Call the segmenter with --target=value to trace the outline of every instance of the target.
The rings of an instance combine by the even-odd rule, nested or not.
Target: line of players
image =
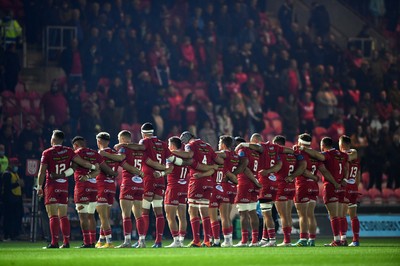
[[[120,132],[115,150],[109,147],[110,135],[103,131],[96,136],[99,152],[87,148],[84,139],[78,136],[72,140],[73,149],[63,146],[64,134],[59,130],[54,131],[51,140],[52,147],[43,152],[39,171],[37,188],[39,196],[44,196],[46,208],[50,221],[51,242],[46,248],[69,248],[70,225],[67,217],[68,189],[68,176],[73,175],[75,180],[74,199],[82,228],[83,240],[82,248],[113,248],[110,221],[110,210],[116,193],[115,180],[118,168],[122,166],[122,181],[120,189],[120,204],[123,220],[124,242],[116,248],[146,248],[145,239],[149,226],[149,212],[152,205],[156,220],[156,238],[153,247],[162,247],[162,236],[165,224],[163,204],[173,241],[168,247],[182,247],[187,228],[186,213],[188,208],[193,237],[190,247],[233,246],[315,246],[316,226],[314,210],[318,193],[317,170],[322,173],[324,185],[324,200],[330,216],[334,239],[328,246],[346,245],[347,221],[345,217],[348,205],[354,236],[351,246],[359,246],[358,235],[359,225],[356,213],[357,185],[359,181],[359,165],[356,151],[350,149],[350,138],[342,136],[339,143],[341,152],[333,148],[332,140],[326,136],[321,142],[321,153],[310,149],[311,135],[300,134],[297,145],[292,149],[285,147],[285,138],[277,135],[272,142],[264,142],[260,134],[253,134],[248,144],[244,139],[227,136],[220,136],[218,151],[214,151],[209,144],[197,138],[187,131],[183,132],[180,137],[173,137],[168,140],[168,144],[158,139],[154,134],[154,127],[149,123],[144,123],[141,129],[143,139],[138,143],[131,143],[131,133],[125,130]],[[238,244],[233,245],[232,238],[233,227],[230,214],[234,204],[238,208],[243,237]],[[292,245],[290,237],[292,227],[291,214],[294,201],[300,220],[300,239]],[[274,203],[282,221],[284,241],[277,245],[275,227],[271,212]],[[131,216],[133,212],[139,239],[133,246],[131,240],[132,225]],[[259,219],[256,211],[258,201],[263,215],[263,229],[261,241],[259,241]],[[100,238],[96,243],[96,222],[94,216],[96,209],[101,219]],[[60,228],[63,236],[63,245],[57,245]],[[204,239],[200,241],[200,223],[202,223]],[[224,240],[221,244],[220,237],[221,224]],[[251,241],[249,245],[249,232],[251,228]],[[218,211],[221,219],[219,224]],[[44,179],[46,183],[43,191]]]

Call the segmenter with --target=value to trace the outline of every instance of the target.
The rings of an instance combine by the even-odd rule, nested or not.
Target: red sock
[[[246,230],[242,229],[241,234],[242,232],[242,237],[241,241],[242,243],[246,243],[248,242],[249,234],[248,230]]]
[[[160,214],[156,216],[156,238],[155,242],[158,243],[162,242],[162,238],[165,225],[165,220],[163,214]]]
[[[300,239],[307,239],[308,237],[308,233],[300,233]]]
[[[233,226],[230,226],[229,229],[229,234],[233,234]]]
[[[132,229],[132,223],[131,218],[124,218],[123,221],[123,226],[124,236],[127,235],[131,235]]]
[[[273,229],[269,229],[267,230],[268,234],[268,237],[271,241],[271,239],[275,239],[276,237],[276,232],[274,228]]]
[[[212,233],[212,234],[215,240],[216,239],[220,239],[220,225],[218,221],[215,221],[211,223]]]
[[[212,232],[211,228],[211,224],[210,219],[209,217],[203,217],[202,220],[203,226],[204,242],[210,242],[211,232]]]
[[[268,239],[268,232],[267,228],[263,227],[262,238],[264,239]]]
[[[229,234],[230,234],[230,232],[229,228],[222,228],[223,235],[225,236]]]
[[[82,230],[83,239],[83,243],[84,245],[88,245],[92,244],[90,242],[90,235],[89,230]]]
[[[190,220],[190,221],[192,229],[193,239],[193,240],[195,243],[199,243],[200,241],[200,218],[198,217],[196,217]]]
[[[291,227],[283,227],[284,239],[284,243],[290,243],[291,241],[291,236],[290,238],[291,232]]]
[[[340,234],[340,222],[338,217],[333,217],[331,220],[331,225],[332,231],[334,236],[339,236]]]
[[[173,238],[178,236],[179,235],[179,231],[171,231],[171,234]]]
[[[346,217],[341,217],[339,218],[340,220],[340,233],[341,237],[342,235],[345,236],[347,232],[348,225]]]
[[[351,219],[351,225],[353,233],[353,242],[359,242],[359,237],[360,225],[359,220],[357,216],[355,216],[355,217]]]
[[[67,216],[64,216],[60,218],[60,225],[63,236],[63,242],[64,244],[68,244],[69,243],[70,235],[70,224],[69,220]]]
[[[58,243],[59,234],[60,226],[60,222],[59,217],[55,215],[56,216],[51,216],[49,220],[50,227],[51,239],[51,244],[53,245],[57,245]]]
[[[136,226],[137,232],[139,236],[143,236],[144,234],[144,221],[142,217],[140,217],[136,219]]]
[[[100,236],[104,236],[105,238],[105,232],[101,227],[100,232]]]
[[[96,230],[89,230],[90,244],[96,243]]]
[[[316,239],[316,234],[311,234],[310,232],[309,237],[309,239],[314,240]]]
[[[252,230],[252,243],[256,243],[258,242],[259,232],[257,228],[256,230]]]
[[[149,226],[149,214],[142,214],[143,222],[143,235],[147,235],[148,230]]]
[[[112,235],[112,231],[111,228],[109,229],[107,229],[103,231],[104,235],[105,236]]]
[[[186,233],[186,231],[179,231],[178,234],[179,236],[184,237],[185,237]]]

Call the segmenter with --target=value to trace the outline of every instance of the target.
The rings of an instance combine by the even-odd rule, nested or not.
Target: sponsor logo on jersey
[[[124,195],[123,198],[125,199],[132,200],[133,198],[133,196],[129,195]]]
[[[67,152],[67,150],[62,150],[58,152],[56,153],[60,155],[61,155]]]
[[[91,178],[87,180],[89,182],[95,184],[96,183],[96,179],[95,178]]]
[[[287,197],[285,196],[279,196],[278,199],[281,200],[287,200]]]
[[[276,176],[271,174],[271,175],[268,176],[268,179],[275,182],[277,180]]]
[[[218,185],[215,187],[218,191],[223,192],[224,192],[223,187],[221,185]]]
[[[347,179],[346,183],[347,182],[349,184],[355,184],[356,180],[354,179]]]
[[[305,197],[301,199],[302,202],[306,202],[310,200],[309,199],[308,197]]]
[[[133,178],[132,176],[132,181],[135,183],[139,184],[143,182],[143,179],[142,178],[138,176],[134,176]]]
[[[176,183],[183,185],[187,184],[187,181],[185,180],[180,180]]]
[[[56,179],[55,181],[59,183],[65,183],[68,181],[65,179]]]
[[[56,189],[53,191],[56,193],[68,193],[68,190]]]
[[[110,183],[114,183],[114,180],[109,179],[105,179],[104,182]]]
[[[80,196],[79,201],[85,202],[89,201],[89,198],[87,197],[81,197]]]
[[[58,200],[55,198],[51,198],[50,197],[49,202],[56,202]]]

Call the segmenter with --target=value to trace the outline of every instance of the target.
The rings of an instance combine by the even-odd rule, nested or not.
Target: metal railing
[[[365,38],[357,37],[353,37],[348,39],[348,46],[355,46],[355,48],[362,51],[364,59],[365,58],[370,58],[372,54],[372,52],[375,48],[375,42],[373,38]]]
[[[76,27],[68,26],[48,26],[44,29],[43,38],[43,53],[45,56],[45,63],[47,66],[51,59],[56,59],[59,53],[61,53],[70,43],[72,39],[76,38],[77,34],[77,31]]]

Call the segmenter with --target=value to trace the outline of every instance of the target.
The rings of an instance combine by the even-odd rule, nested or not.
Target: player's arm
[[[289,154],[293,154],[294,152],[294,150],[290,148],[286,147],[283,147],[282,145],[283,151],[282,149],[282,153]]]
[[[208,177],[214,174],[215,170],[214,169],[210,169],[204,172],[196,172],[193,176],[197,179],[203,178],[204,177]]]
[[[79,181],[87,181],[89,179],[96,178],[100,173],[100,168],[98,164],[96,164],[96,169],[92,171],[91,171],[86,175],[79,176]]]
[[[143,177],[144,175],[144,173],[139,169],[133,166],[126,162],[125,162],[121,165],[123,169],[134,175],[137,175]]]
[[[78,155],[74,156],[76,157],[73,157],[72,161],[81,166],[88,169],[95,170],[96,170],[96,165],[91,164],[89,161],[85,160]],[[98,165],[97,166],[98,168]]]
[[[361,179],[361,172],[360,168],[358,172],[357,170],[356,180],[357,188],[359,186]]]
[[[226,174],[226,176],[232,183],[237,184],[238,184],[237,176],[232,173],[233,172],[228,171]]]
[[[183,164],[183,159],[179,157],[178,157],[175,155],[171,155],[171,156],[166,159],[168,160],[174,164],[178,166],[182,166]],[[170,153],[172,154],[172,152]],[[189,157],[188,159],[190,159]]]
[[[220,157],[224,159],[226,158],[226,154],[225,151],[216,151],[215,153]]]
[[[126,156],[125,154],[117,153],[114,154],[112,153],[107,152],[102,150],[103,151],[99,151],[99,154],[106,158],[110,159],[117,162],[123,162],[121,161],[125,160]]]
[[[244,170],[244,174],[258,187],[260,188],[262,187],[258,180],[247,166]]]
[[[164,171],[166,170],[166,166],[162,164],[160,164],[160,163],[149,158],[147,158],[145,162],[147,165],[156,170],[160,171]]]
[[[43,196],[43,188],[42,188],[45,178],[47,168],[47,164],[40,164],[39,170],[38,172],[38,176],[36,189],[37,189],[38,196]]]
[[[294,179],[298,176],[302,175],[304,172],[307,166],[307,162],[304,160],[300,160],[302,161],[298,161],[296,169],[293,172],[293,173],[286,177],[285,180],[287,182],[293,182]]]
[[[113,171],[111,167],[110,169],[109,165],[103,161],[100,165],[100,170],[104,173],[109,176],[114,176],[114,177],[118,176],[118,172],[117,171]]]
[[[340,186],[340,184],[338,184],[332,175],[326,168],[324,164],[320,164],[320,167],[319,165],[318,169],[324,177],[327,180],[335,186],[335,188],[339,188]]]
[[[311,179],[315,181],[318,181],[319,179],[320,178],[316,175],[312,174],[309,170],[305,169],[302,175],[307,178]]]
[[[235,147],[235,151],[237,152],[239,150],[244,147],[247,147],[260,153],[262,153],[264,151],[264,147],[262,145],[249,143],[241,143]]]
[[[268,169],[263,169],[259,171],[259,174],[262,176],[267,176],[272,173],[277,173],[282,167],[282,160],[281,162],[280,160],[276,162],[275,165]]]
[[[224,158],[219,156],[218,154],[214,159],[214,160],[217,164],[222,165],[224,164]]]
[[[347,161],[344,165],[344,170],[343,168],[344,173],[344,177],[341,184],[343,188],[344,187],[347,186],[347,179],[349,176],[349,164]]]
[[[170,151],[174,154],[184,159],[189,159],[193,158],[194,153],[191,150],[187,151],[180,150],[176,150],[174,151]]]
[[[243,173],[243,172],[247,166],[249,161],[248,158],[244,157],[239,157],[239,162],[238,167],[234,170],[233,174],[236,175],[241,174],[239,173]]]
[[[198,163],[195,168],[197,170],[201,172],[207,172],[211,170],[215,171],[216,170],[220,167],[217,164],[209,165]]]
[[[72,162],[70,167],[62,172],[58,174],[53,172],[49,174],[49,178],[52,179],[62,179],[73,175],[75,170],[76,170],[77,166],[77,164],[73,162]]]
[[[302,146],[300,146],[300,150],[303,150],[312,157],[320,161],[325,161],[326,158],[325,158],[324,154],[321,153],[309,148]]]
[[[143,151],[146,150],[146,146],[142,144],[134,143],[119,143],[114,146],[114,149],[118,150],[122,147],[124,147],[135,150],[139,151]]]
[[[191,166],[193,163],[193,159],[185,159],[184,161],[183,159],[182,166]]]

